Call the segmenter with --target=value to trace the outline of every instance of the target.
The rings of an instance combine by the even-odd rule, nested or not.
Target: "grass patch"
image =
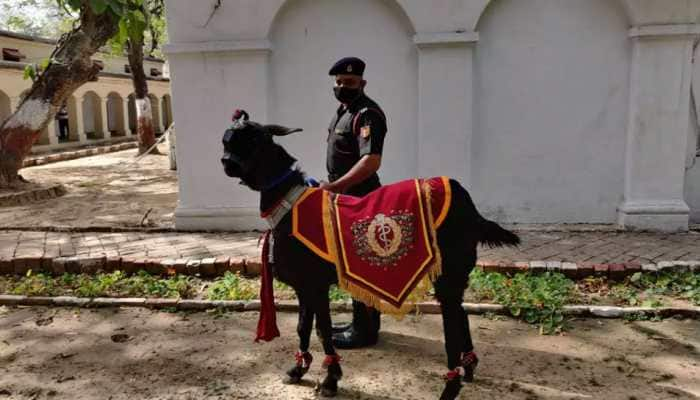
[[[25,276],[18,279],[3,279],[4,292],[18,295],[37,296],[56,296],[67,295],[79,297],[126,297],[131,296],[165,298],[192,298],[195,293],[195,278],[180,275],[169,277],[154,276],[144,271],[129,276],[120,271],[109,273],[98,273],[94,275],[76,274],[67,273],[57,277],[40,273],[35,274],[30,271]]]
[[[208,288],[207,295],[207,299],[212,300],[250,300],[258,298],[259,287],[249,280],[241,277],[240,274],[235,274],[227,271],[223,278],[218,279]]]
[[[564,329],[565,319],[562,311],[564,307],[574,295],[574,283],[562,274],[549,272],[539,275],[527,273],[519,273],[512,277],[496,273],[487,273],[475,268],[470,277],[472,291],[483,300],[490,300],[506,307],[512,316],[519,318],[529,323],[539,325],[541,334],[552,334],[557,333]]]

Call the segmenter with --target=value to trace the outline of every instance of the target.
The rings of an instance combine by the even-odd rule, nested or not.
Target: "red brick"
[[[609,268],[608,264],[593,264],[594,275],[597,276],[601,276],[608,277]]]
[[[106,259],[105,264],[105,268],[104,266],[105,271],[110,272],[117,271],[121,269],[121,257],[110,257]]]
[[[93,258],[83,258],[78,260],[80,265],[80,269],[81,273],[88,274],[94,274],[98,272],[103,270],[106,261],[106,257],[97,257]]]
[[[142,270],[147,270],[148,260],[143,258],[138,258],[133,260],[133,271],[134,273],[138,272]]]
[[[262,268],[262,263],[260,259],[253,259],[251,260],[246,260],[245,263],[245,275],[252,277],[259,276]]]
[[[25,275],[29,270],[29,268],[27,264],[26,259],[21,258],[17,258],[13,260],[13,268],[14,274],[19,275]]]
[[[14,272],[14,268],[13,263],[11,259],[0,259],[0,274],[7,275],[13,274]]]
[[[516,272],[521,273],[527,272],[529,269],[529,263],[527,262],[515,262],[513,266],[516,271]]]
[[[186,273],[189,275],[196,275],[200,273],[200,268],[201,260],[197,259],[191,259],[193,260],[189,260],[186,266]]]
[[[186,259],[176,259],[173,265],[173,269],[174,268],[176,273],[179,274],[186,274],[187,270],[187,266],[188,260]]]
[[[200,271],[202,275],[203,276],[208,277],[212,277],[216,275],[215,258],[206,258],[201,260],[200,267]]]
[[[230,259],[227,257],[216,257],[214,265],[215,265],[216,275],[220,276],[224,274],[228,269],[230,264]]]
[[[133,258],[128,257],[124,257],[121,261],[121,269],[124,273],[128,274],[132,274],[136,272],[136,268],[135,261]]]
[[[595,272],[594,268],[594,264],[585,262],[580,262],[582,263],[577,263],[577,277],[580,278],[585,278],[591,276],[593,276]]]
[[[50,258],[46,257],[41,259],[41,271],[49,273],[53,272],[53,258]]]
[[[642,268],[641,269],[641,264],[637,263],[626,263],[624,264],[625,270],[626,270],[628,275],[631,275],[637,272],[640,272]]]
[[[244,273],[245,271],[245,265],[246,263],[244,259],[236,258],[231,258],[229,262],[228,272],[229,271],[235,273]]]
[[[609,275],[610,279],[617,280],[622,280],[626,277],[625,266],[624,264],[610,264],[609,267]]]
[[[154,275],[165,275],[167,272],[163,265],[161,264],[161,260],[159,259],[147,259],[145,265],[145,270],[151,274]]]
[[[54,259],[52,262],[52,271],[54,275],[61,275],[65,273],[66,271],[66,259],[62,257],[61,257]]]

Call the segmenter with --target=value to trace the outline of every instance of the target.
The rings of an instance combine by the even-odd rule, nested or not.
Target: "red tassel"
[[[263,242],[262,257],[261,282],[260,296],[261,306],[255,341],[270,341],[280,336],[276,321],[276,310],[274,301],[273,282],[272,272],[268,261],[270,249],[270,240],[271,231],[267,231],[264,236]]]

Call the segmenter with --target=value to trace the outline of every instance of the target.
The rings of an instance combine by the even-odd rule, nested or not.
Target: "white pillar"
[[[75,105],[75,117],[73,122],[73,126],[71,126],[71,130],[75,129],[75,133],[76,132],[79,139],[79,143],[86,143],[87,139],[84,126],[83,103],[83,97],[79,97],[81,98],[76,98]]]
[[[111,139],[111,132],[109,131],[108,114],[108,99],[106,98],[99,97],[99,101],[100,105],[99,109],[100,115],[100,125],[99,129],[101,129],[103,135],[103,139]],[[96,126],[96,131],[98,128]]]
[[[123,103],[122,107],[123,111],[123,120],[124,132],[125,136],[131,136],[132,134],[131,130],[130,129],[129,106],[129,100],[128,96],[123,99]]]
[[[49,143],[52,147],[59,144],[59,142],[57,134],[57,122],[55,118],[51,118],[51,119],[47,127],[48,137]]]
[[[628,118],[624,201],[619,208],[619,222],[624,228],[670,231],[688,231],[689,208],[684,199],[685,164],[688,141],[688,126],[690,107],[690,90],[693,44],[700,31],[700,27],[695,25],[656,25],[635,27],[630,30],[630,37],[634,40],[631,71],[630,104]]]
[[[473,67],[474,47],[478,39],[478,32],[467,33],[417,33],[413,39],[419,50],[419,104],[418,171],[420,176],[451,175],[467,187],[471,181],[471,142],[473,131]],[[437,125],[441,127],[439,131],[434,130]]]

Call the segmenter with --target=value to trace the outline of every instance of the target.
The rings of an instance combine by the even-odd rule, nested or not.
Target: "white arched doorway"
[[[483,213],[500,221],[536,222],[616,222],[616,210],[623,196],[630,51],[626,14],[618,2],[606,0],[573,1],[547,0],[494,0],[484,13],[478,27],[480,38],[476,48],[475,67],[475,126],[471,149],[473,196]]]
[[[107,113],[108,129],[111,133],[112,136],[124,136],[126,132],[124,125],[124,102],[121,96],[115,92],[111,92],[107,98]]]
[[[102,114],[101,99],[94,91],[89,91],[84,94],[82,102],[83,120],[83,125],[86,136],[89,139],[99,139],[104,138],[104,131],[102,125]]]
[[[367,64],[365,78],[368,82],[367,94],[381,106],[387,115],[389,131],[385,140],[384,157],[380,175],[384,183],[413,176],[417,170],[417,110],[418,106],[417,79],[417,51],[412,39],[413,27],[402,9],[395,1],[361,0],[346,2],[327,0],[288,0],[274,19],[270,34],[273,49],[270,57],[269,122],[303,128],[306,132],[283,139],[290,153],[300,160],[309,173],[322,178],[326,176],[325,162],[327,130],[329,122],[338,105],[332,93],[333,81],[328,72],[332,64],[342,57],[353,56],[362,58]]]

